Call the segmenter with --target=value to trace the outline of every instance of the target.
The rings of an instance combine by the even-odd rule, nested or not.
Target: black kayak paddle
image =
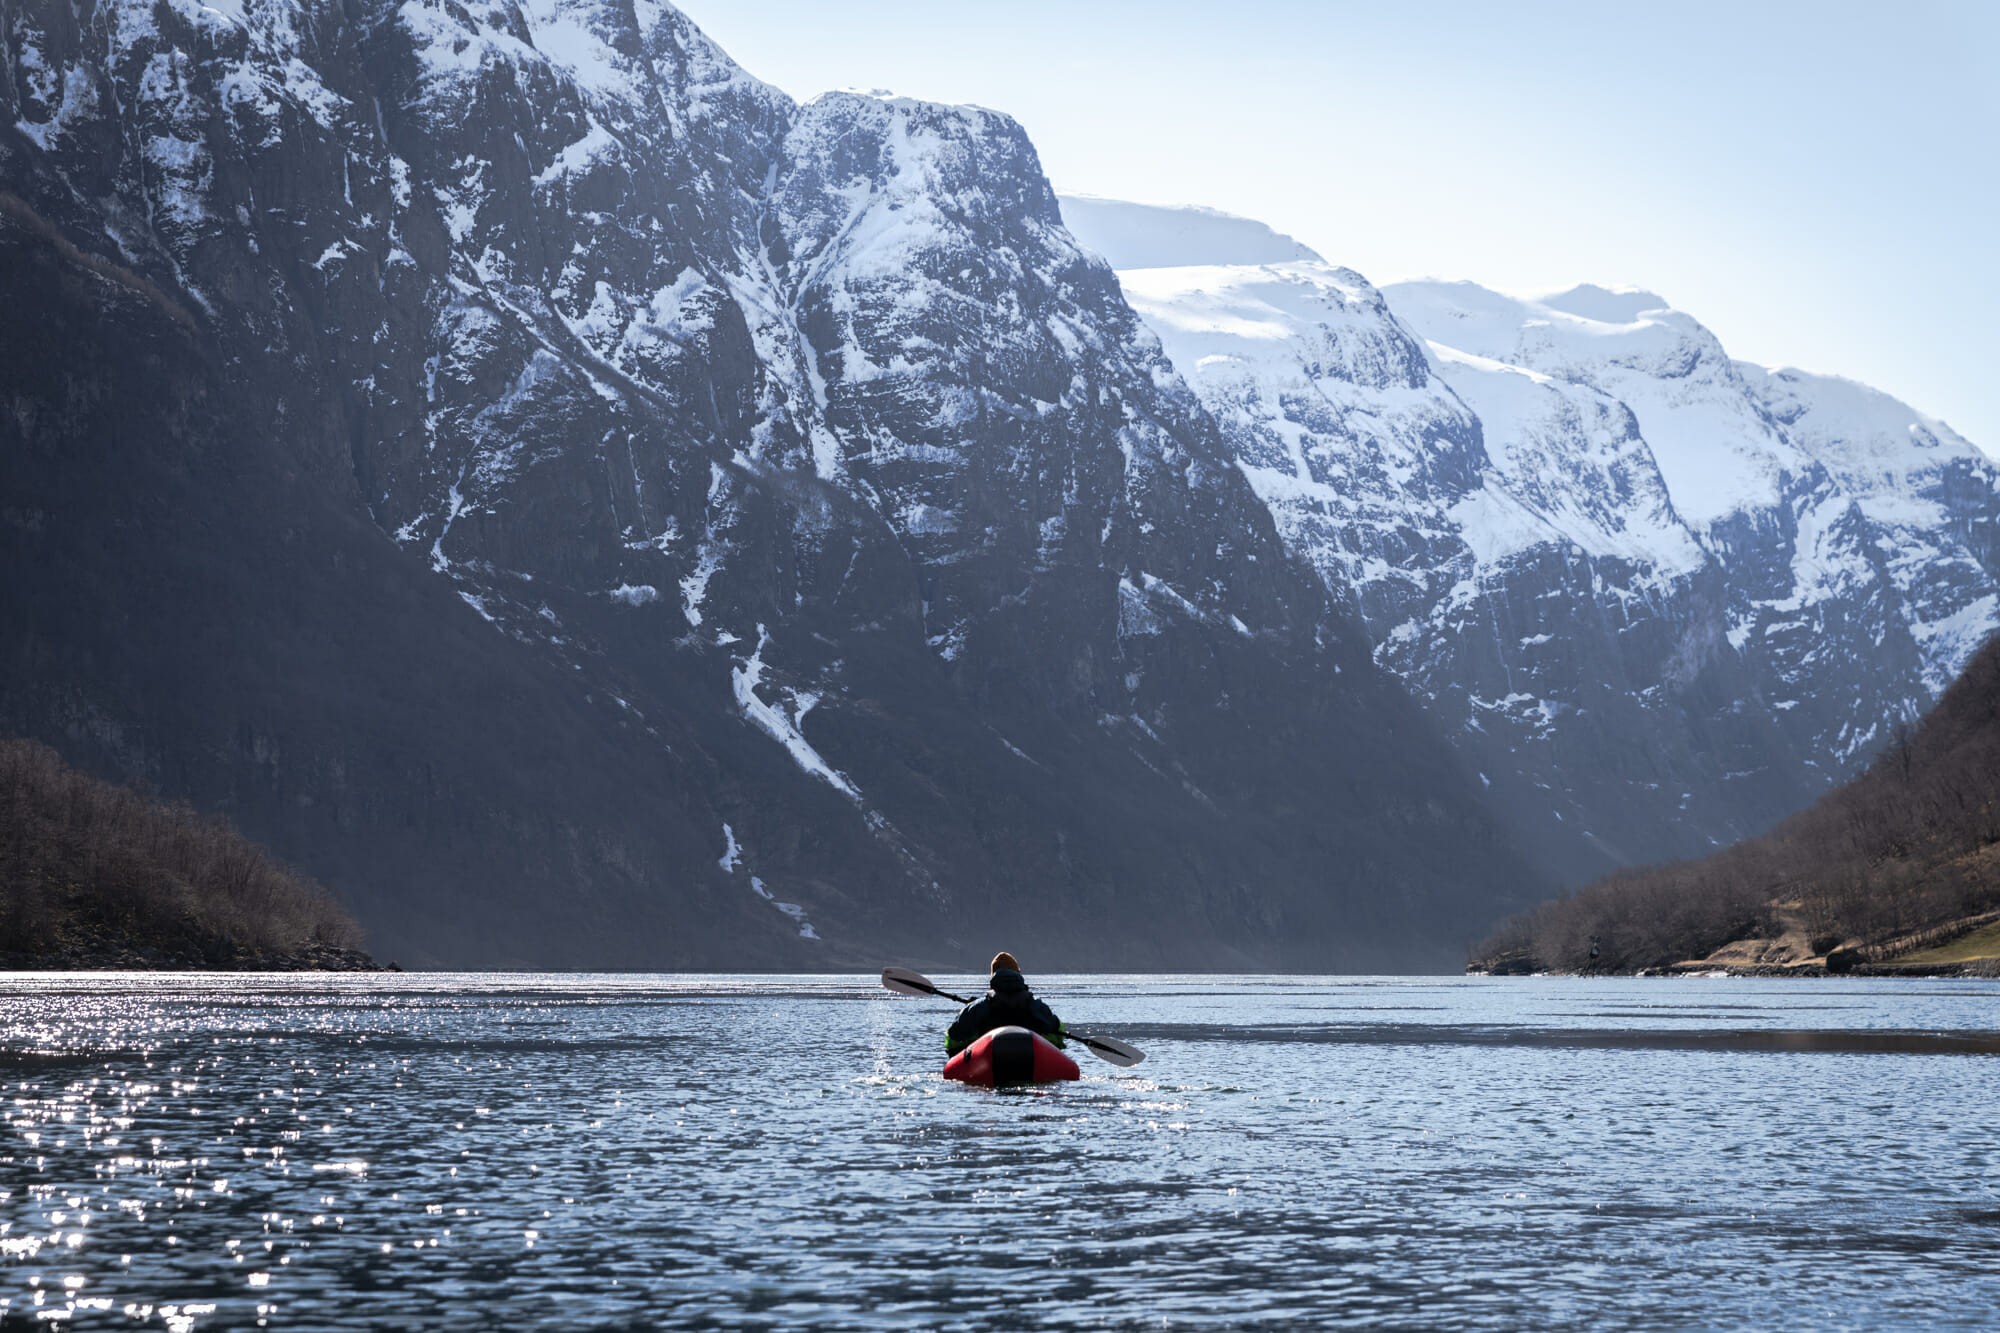
[[[903,994],[947,999],[963,1005],[971,1001],[940,990],[923,975],[908,969],[890,966],[883,969],[881,979],[883,986],[891,991]],[[1145,1058],[1144,1053],[1128,1043],[1111,1038],[1064,1032],[1065,1039],[1078,1041],[1099,1058],[1120,1067],[1135,1067]]]

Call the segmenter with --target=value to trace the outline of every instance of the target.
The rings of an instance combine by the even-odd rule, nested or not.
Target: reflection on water
[[[1149,1060],[1131,1071],[1085,1060],[1084,1082],[996,1094],[938,1078],[946,1006],[888,996],[866,978],[129,976],[0,978],[0,1327],[331,1328],[1080,1328],[1400,1326],[1444,1329],[1989,1327],[2000,1290],[2000,1155],[1990,1114],[2000,1090],[1999,988],[1978,981],[1038,978],[1060,1012],[1143,1045]]]

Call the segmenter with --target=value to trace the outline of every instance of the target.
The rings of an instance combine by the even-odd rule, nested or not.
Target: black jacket
[[[1043,1035],[1059,1047],[1064,1045],[1062,1023],[1046,1004],[1035,998],[1020,972],[1003,968],[992,973],[985,996],[965,1006],[947,1032],[947,1054],[955,1053],[989,1031],[1006,1026],[1021,1026]]]

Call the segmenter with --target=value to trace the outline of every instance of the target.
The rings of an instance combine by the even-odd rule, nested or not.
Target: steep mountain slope
[[[1529,881],[1437,729],[1379,667],[1342,594],[1292,557],[1210,421],[1098,260],[1074,245],[1020,127],[997,113],[838,93],[801,106],[743,73],[671,7],[611,0],[374,4],[37,1],[10,9],[0,97],[0,282],[50,318],[0,335],[8,568],[0,718],[92,762],[231,809],[239,823],[350,893],[380,954],[442,962],[618,966],[826,965],[894,953],[965,961],[1003,932],[1049,964],[1436,966]]]
[[[1773,710],[1794,752],[1834,780],[1853,772],[1894,727],[1926,708],[2000,622],[2000,569],[1970,536],[2000,520],[2000,470],[1964,440],[1900,403],[1842,381],[1732,363],[1709,331],[1647,293],[1623,294],[1624,309],[1604,310],[1602,293],[1584,314],[1570,310],[1577,293],[1536,303],[1509,302],[1453,284],[1405,284],[1388,289],[1395,309],[1431,340],[1611,395],[1629,409],[1684,524],[1725,575],[1727,638],[1752,673],[1757,698]]]
[[[2000,509],[2000,472],[1942,425],[1855,384],[1730,362],[1709,331],[1652,295],[1586,287],[1530,303],[1465,284],[1406,283],[1378,293],[1359,275],[1315,259],[1160,268],[1124,267],[1155,252],[1136,242],[1146,210],[1130,205],[1101,231],[1096,202],[1077,214],[1082,240],[1109,251],[1129,297],[1222,425],[1229,446],[1290,544],[1338,589],[1354,589],[1381,662],[1409,680],[1459,742],[1550,872],[1575,882],[1612,865],[1683,857],[1762,829],[1856,767],[1895,725],[1915,717],[2000,620],[1992,534]],[[1204,233],[1225,260],[1243,249],[1203,212]],[[1178,212],[1154,209],[1160,229],[1177,235]]]

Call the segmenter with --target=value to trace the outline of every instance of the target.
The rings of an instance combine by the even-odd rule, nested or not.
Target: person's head
[[[989,974],[1005,969],[1018,972],[1020,968],[1019,963],[1011,953],[1006,951],[1001,951],[994,956],[989,968]]]

